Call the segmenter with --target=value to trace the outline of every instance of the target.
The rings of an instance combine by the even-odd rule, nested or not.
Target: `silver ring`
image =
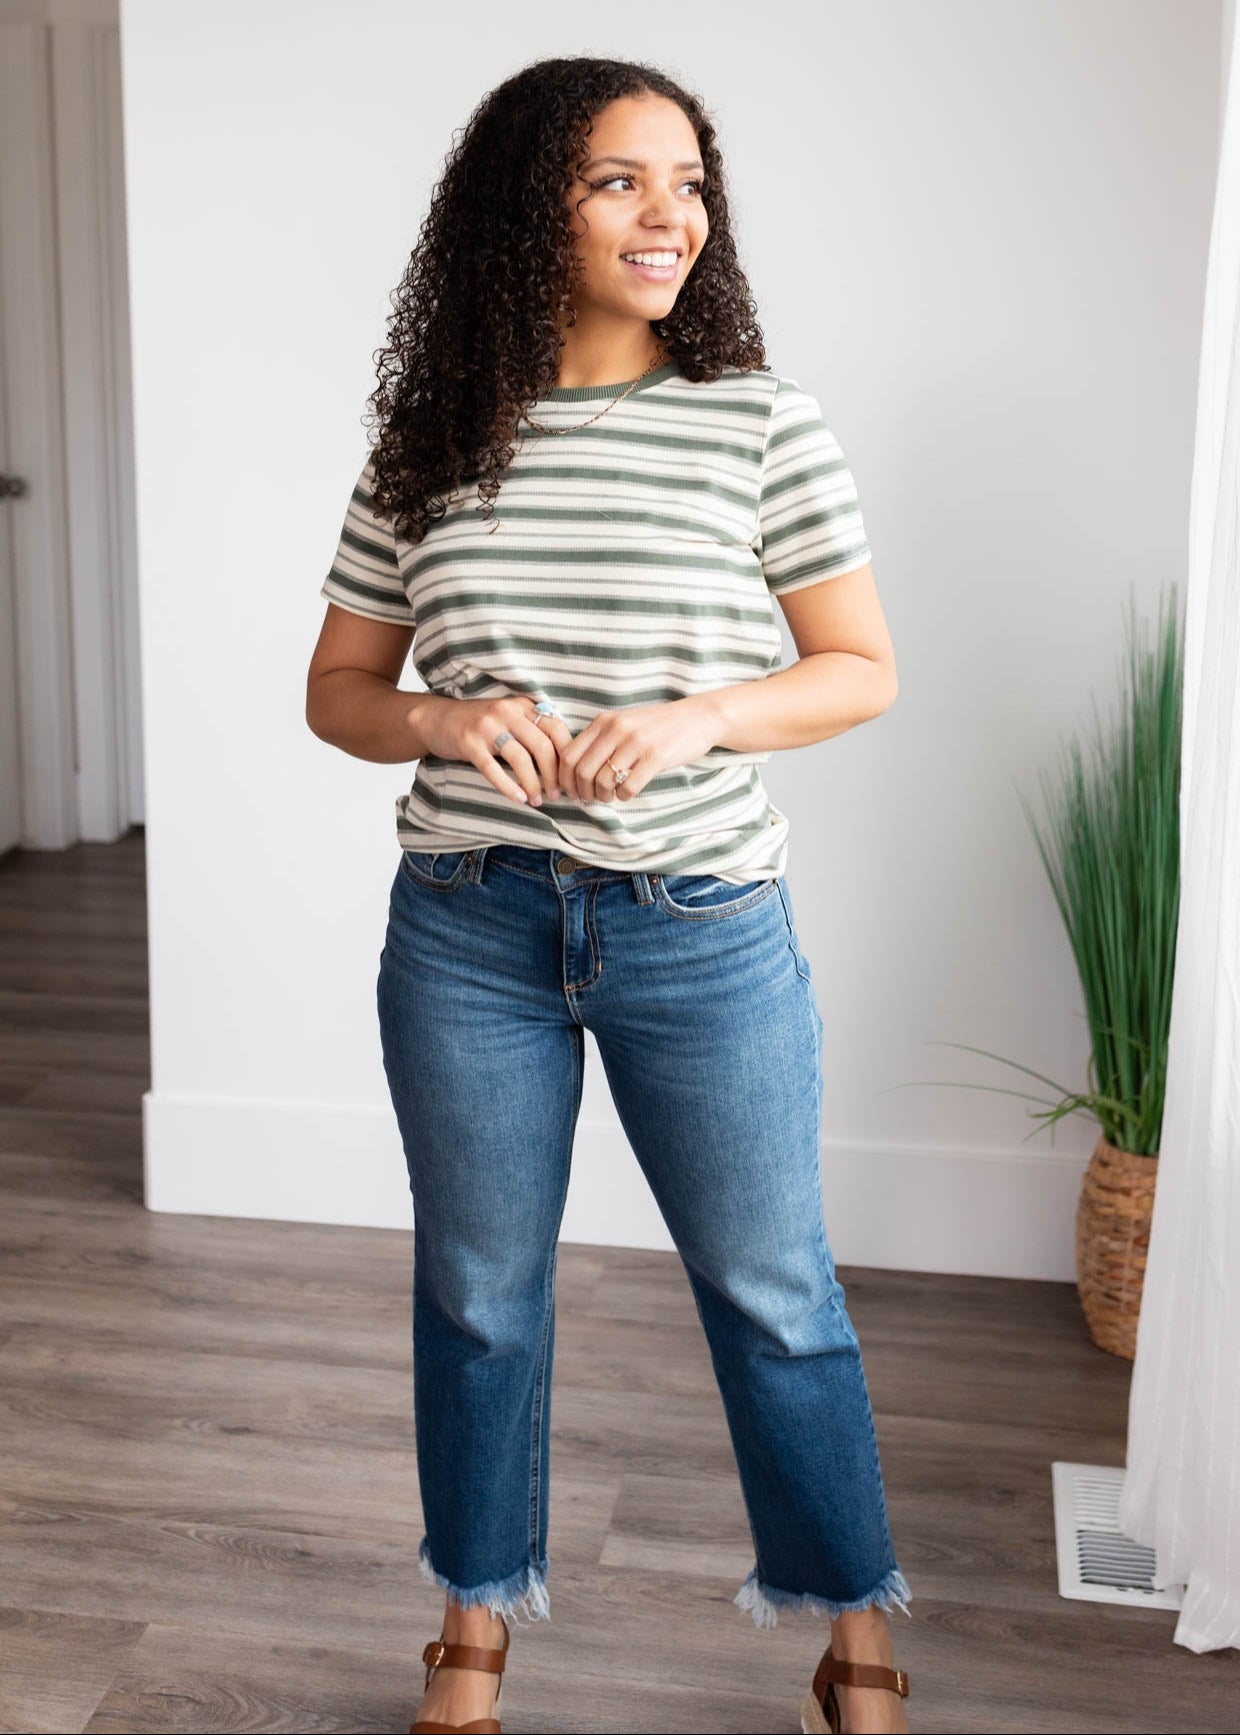
[[[514,738],[512,731],[505,731],[496,737],[493,743],[493,748],[494,752],[499,753],[503,746],[510,740]]]

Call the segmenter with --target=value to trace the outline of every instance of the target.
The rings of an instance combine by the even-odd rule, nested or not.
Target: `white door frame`
[[[7,501],[2,509],[10,516],[18,689],[21,843],[30,848],[63,849],[78,838],[72,630],[65,495],[49,37],[46,26],[28,22],[0,23],[0,341],[4,346],[8,466],[28,484],[25,496]]]
[[[69,563],[73,618],[79,836],[111,842],[143,815],[132,423],[119,36],[117,28],[68,20],[51,25],[61,327]]]
[[[8,468],[28,481],[28,494],[1,507],[11,517],[20,722],[21,843],[32,849],[61,849],[80,839],[111,842],[144,817],[136,538],[119,32],[114,0],[0,0],[0,298],[6,310],[0,328],[7,378]]]
[[[21,797],[22,781],[19,758],[20,720],[17,693],[16,620],[10,528],[14,501],[0,497],[0,855],[21,844],[24,828]],[[8,447],[4,422],[6,398],[3,377],[4,348],[0,343],[0,473],[7,472]]]

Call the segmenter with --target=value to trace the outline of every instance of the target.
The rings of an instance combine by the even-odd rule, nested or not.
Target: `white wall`
[[[709,14],[637,1],[617,24],[582,25],[576,5],[474,6],[464,50],[458,12],[392,1],[122,0],[142,584],[153,1059],[147,1118],[148,1205],[156,1209],[386,1225],[408,1224],[407,1180],[379,1058],[373,991],[396,852],[392,803],[414,769],[360,763],[315,740],[303,723],[304,674],[324,608],[317,594],[365,445],[360,419],[387,311],[450,139],[484,91],[530,58],[576,52],[653,58],[706,97],[721,125],[740,239],[775,367],[817,392],[857,476],[901,679],[898,704],[875,724],[771,761],[766,783],[793,823],[788,874],[826,1025],[824,1147],[830,1236],[843,1262],[1069,1278],[1076,1185],[1096,1129],[1078,1116],[1032,1138],[1024,1101],[986,1090],[892,1089],[905,1080],[953,1079],[1025,1089],[1024,1075],[931,1041],[977,1044],[1083,1088],[1087,1057],[1082,999],[1061,922],[1019,804],[1097,695],[1106,709],[1120,663],[1123,597],[1131,580],[1148,606],[1184,568],[1199,325],[1217,144],[1221,5],[1215,0],[1077,0],[766,4],[719,4]],[[670,1246],[621,1133],[592,1047],[565,1238]]]

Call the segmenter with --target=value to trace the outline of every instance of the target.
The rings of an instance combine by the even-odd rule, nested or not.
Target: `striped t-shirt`
[[[653,372],[599,420],[574,428],[625,392],[625,385],[552,389],[530,409],[535,420],[575,431],[551,436],[520,423],[513,462],[502,480],[491,523],[481,517],[473,483],[447,497],[447,511],[417,546],[402,540],[372,506],[370,461],[357,481],[322,596],[345,610],[414,627],[413,663],[428,691],[459,699],[519,695],[552,701],[576,736],[600,710],[665,702],[766,676],[781,667],[781,638],[773,597],[858,569],[871,559],[853,478],[814,397],[789,378],[730,366],[716,382],[692,383],[671,363]],[[630,800],[587,803],[560,797],[535,808],[502,795],[473,764],[423,755],[411,788],[395,800],[400,847],[421,852],[448,852],[490,844],[562,849],[586,864],[630,871],[709,873],[738,886],[784,873],[789,821],[769,800],[758,768],[771,754],[715,747],[693,761],[657,774]]]

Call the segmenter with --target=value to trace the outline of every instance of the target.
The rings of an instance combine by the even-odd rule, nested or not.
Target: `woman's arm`
[[[360,759],[386,764],[420,759],[428,749],[420,724],[431,708],[454,702],[431,693],[402,691],[396,685],[414,639],[414,627],[366,617],[329,603],[307,676],[306,722],[317,737]]]
[[[850,572],[777,595],[800,656],[794,665],[763,678],[721,688],[700,696],[717,717],[715,745],[743,753],[802,747],[844,732],[883,713],[899,693],[893,648],[869,563]]]

